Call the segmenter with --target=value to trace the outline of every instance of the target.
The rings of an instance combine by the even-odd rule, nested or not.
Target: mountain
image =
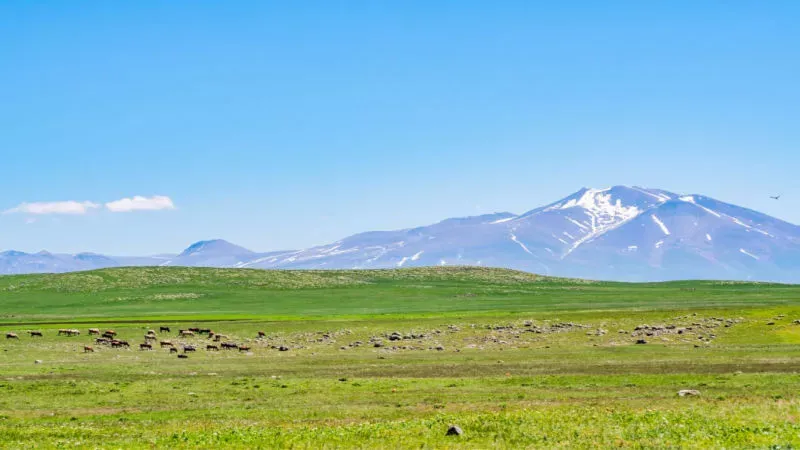
[[[121,258],[90,254],[69,255],[31,254],[16,252],[0,253],[0,273],[58,272],[124,265],[164,265],[288,269],[382,268],[440,265],[475,265],[510,268],[552,275],[626,281],[655,281],[694,278],[800,282],[800,227],[757,212],[700,195],[681,195],[662,190],[637,187],[616,186],[606,189],[584,188],[560,200],[518,215],[506,212],[471,217],[447,219],[431,225],[409,229],[360,233],[330,244],[301,250],[257,253],[222,240],[203,241],[193,244],[180,254],[137,258]]]

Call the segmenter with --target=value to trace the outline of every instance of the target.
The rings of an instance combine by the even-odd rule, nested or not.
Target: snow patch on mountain
[[[527,253],[533,255],[533,254],[528,248],[525,244],[518,240],[517,236],[513,233],[510,233],[511,240],[516,243]]]
[[[665,235],[667,236],[671,235],[669,230],[663,222],[654,214],[652,214],[651,217],[653,221],[657,224]]]
[[[749,252],[744,249],[741,248],[739,249],[740,253],[741,253],[750,257],[756,260],[760,260],[761,259],[757,256]]]

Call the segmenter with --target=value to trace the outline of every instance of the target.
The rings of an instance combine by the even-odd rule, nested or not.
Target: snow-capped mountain
[[[552,275],[628,281],[650,281],[691,278],[759,280],[800,282],[800,227],[779,220],[760,213],[699,195],[679,195],[664,190],[617,186],[607,189],[583,189],[565,198],[522,214],[502,213],[445,220],[432,225],[409,229],[360,233],[330,244],[302,250],[256,253],[222,240],[197,242],[180,254],[140,258],[118,258],[87,254],[73,255],[25,254],[17,252],[0,253],[0,273],[49,272],[79,270],[120,265],[167,265],[287,269],[384,268],[437,265],[478,265],[510,268]]]

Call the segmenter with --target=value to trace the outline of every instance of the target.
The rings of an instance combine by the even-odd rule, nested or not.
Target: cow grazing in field
[[[151,335],[156,335],[156,334],[155,330],[151,329],[147,331],[146,334]]]
[[[102,337],[100,338],[96,338],[95,341],[96,344],[107,345],[110,343],[110,340],[106,338],[102,338]]]
[[[180,330],[179,332],[179,336],[182,337],[191,337],[195,335],[194,331],[190,330]]]
[[[178,358],[183,359],[187,359],[188,357],[188,355],[184,354],[180,354],[179,353]]]
[[[113,337],[117,335],[117,332],[113,330],[107,330],[103,333],[106,334],[111,335]]]
[[[17,334],[12,332],[8,332],[7,334],[6,332],[6,339],[19,339],[18,335]]]
[[[89,335],[99,335],[101,334],[99,329],[95,328],[90,328],[88,331]]]
[[[209,334],[213,331],[210,329],[198,329],[197,332],[199,334]]]
[[[219,351],[219,347],[218,347],[215,345],[207,345],[206,348],[207,351]]]
[[[168,347],[174,347],[174,344],[170,341],[160,341],[159,345],[160,345],[161,348]]]
[[[221,344],[221,348],[226,350],[237,349],[240,347],[237,344],[228,342],[224,342]]]
[[[196,347],[195,347],[191,345],[184,345],[183,348],[184,353],[191,352],[196,352]]]
[[[58,334],[59,336],[63,335],[71,337],[80,335],[80,331],[75,329],[59,329]]]
[[[266,337],[266,333],[263,331],[258,331],[258,338],[264,338]]]
[[[83,349],[84,353],[93,353],[94,351],[93,347],[89,346],[84,346]]]
[[[140,350],[152,350],[152,345],[148,343],[143,343],[139,345]]]
[[[241,352],[249,352],[251,349],[251,347],[249,346],[239,346],[238,349]]]
[[[156,341],[157,339],[158,338],[154,335],[146,334],[144,337],[145,341]]]
[[[159,332],[171,332],[170,327],[164,326],[162,326],[159,328]]]
[[[224,339],[228,339],[230,338],[226,335],[219,334],[215,334],[214,339],[215,342],[220,342]]]
[[[116,340],[116,339],[111,341],[111,346],[115,348],[120,348],[124,347],[129,348],[130,344],[126,341],[122,340]]]
[[[199,333],[200,331],[200,329],[196,327],[192,327],[194,328],[189,328],[188,331],[191,331],[195,333]]]
[[[41,331],[29,331],[30,336],[33,337],[43,337],[43,335]]]
[[[174,347],[170,347],[169,352],[170,353],[178,353],[178,349]]]

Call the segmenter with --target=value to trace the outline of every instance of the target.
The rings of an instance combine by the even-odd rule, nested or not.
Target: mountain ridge
[[[85,253],[75,255],[11,252],[0,253],[0,273],[61,272],[127,265],[163,265],[277,269],[345,269],[411,267],[439,265],[469,265],[515,269],[547,275],[621,281],[662,281],[692,278],[800,282],[800,227],[751,209],[744,208],[699,194],[677,194],[666,190],[619,185],[601,189],[585,187],[561,199],[519,214],[503,212],[445,219],[429,225],[405,229],[356,233],[332,243],[298,250],[256,252],[220,239],[196,242],[179,254],[147,257],[116,257]]]

